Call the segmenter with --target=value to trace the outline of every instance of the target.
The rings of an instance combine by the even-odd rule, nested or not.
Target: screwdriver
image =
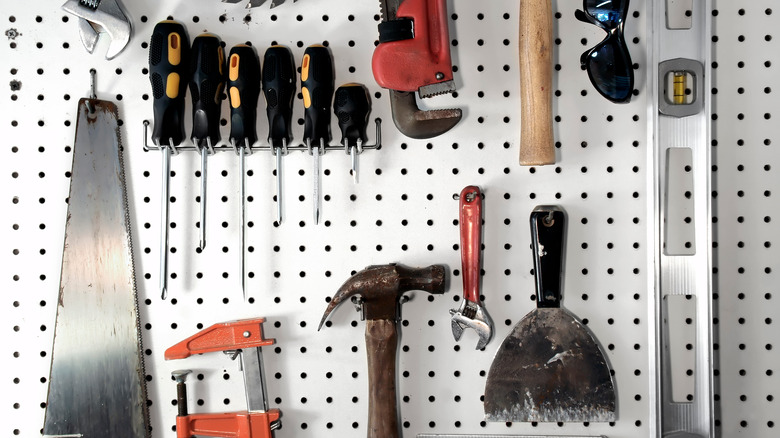
[[[362,84],[354,83],[348,83],[339,87],[335,93],[334,106],[334,111],[338,119],[342,137],[341,143],[350,155],[351,159],[351,172],[354,183],[358,182],[357,154],[362,151],[362,145],[367,142],[366,129],[371,108],[371,104],[367,89]]]
[[[193,122],[191,139],[200,152],[201,164],[200,228],[200,250],[204,249],[206,242],[206,194],[207,170],[206,163],[208,154],[213,152],[213,146],[220,141],[220,118],[222,94],[225,82],[225,58],[220,38],[213,34],[206,33],[198,36],[193,40],[192,47],[190,89],[193,105],[192,114]]]
[[[260,88],[260,63],[254,49],[247,45],[241,44],[233,47],[230,52],[228,60],[228,94],[230,101],[231,121],[230,141],[235,150],[238,144],[239,158],[240,188],[241,203],[239,213],[240,226],[239,230],[240,250],[240,271],[243,295],[246,300],[245,253],[245,228],[246,224],[245,215],[246,200],[245,193],[245,150],[251,151],[251,145],[257,141],[256,127],[257,107]]]
[[[149,48],[149,75],[153,93],[154,127],[152,137],[154,143],[162,152],[162,192],[160,270],[159,286],[162,300],[167,298],[167,263],[168,241],[170,161],[171,149],[182,143],[185,138],[184,123],[184,108],[186,92],[186,85],[188,81],[189,40],[184,26],[174,21],[161,21],[154,27]]]
[[[331,140],[330,121],[330,107],[334,89],[334,78],[332,57],[328,48],[321,45],[311,45],[305,50],[301,68],[301,88],[305,110],[304,141],[313,158],[314,206],[314,220],[316,225],[319,221],[320,204],[319,185],[320,187],[319,166],[320,157]]]
[[[263,63],[262,78],[263,90],[266,102],[266,107],[269,126],[269,134],[268,139],[276,159],[277,205],[277,223],[282,224],[282,178],[281,157],[292,140],[291,124],[293,99],[296,91],[296,80],[294,58],[289,48],[279,45],[268,47],[265,53]]]

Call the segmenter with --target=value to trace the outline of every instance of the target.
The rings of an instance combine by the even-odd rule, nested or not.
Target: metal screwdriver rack
[[[160,176],[157,153],[144,151],[141,124],[152,117],[147,71],[148,39],[155,22],[171,16],[195,31],[214,31],[229,45],[251,41],[257,49],[276,43],[288,45],[299,60],[307,44],[327,42],[334,55],[337,83],[352,81],[367,84],[372,96],[372,117],[391,120],[387,92],[374,85],[369,63],[376,36],[378,6],[372,2],[288,1],[274,9],[200,0],[193,2],[139,0],[123,2],[135,27],[130,44],[119,57],[106,62],[102,40],[91,56],[81,46],[75,20],[53,3],[7,3],[0,14],[6,39],[0,47],[1,121],[5,142],[0,150],[2,263],[0,269],[2,351],[9,366],[2,372],[4,436],[41,436],[61,261],[77,97],[89,92],[89,69],[97,69],[97,95],[118,103],[121,120],[153,436],[174,437],[176,385],[169,374],[181,364],[163,361],[163,350],[213,323],[261,316],[276,345],[263,351],[270,404],[283,412],[277,437],[364,436],[367,410],[365,355],[360,317],[344,310],[333,316],[333,326],[316,332],[327,299],[351,273],[369,265],[399,261],[414,266],[445,263],[453,270],[449,292],[430,301],[414,295],[404,304],[398,379],[402,433],[524,435],[655,437],[651,304],[655,299],[647,285],[654,271],[650,247],[648,137],[647,48],[654,34],[647,2],[633,1],[625,30],[640,93],[627,105],[613,105],[597,95],[578,63],[580,53],[600,41],[602,32],[573,18],[580,2],[554,1],[555,123],[558,164],[524,169],[517,165],[519,126],[516,1],[450,2],[450,28],[457,93],[421,102],[430,107],[463,107],[464,119],[451,132],[431,140],[406,139],[385,122],[381,150],[361,156],[361,183],[353,185],[347,160],[323,160],[324,217],[319,227],[310,223],[310,166],[305,153],[287,157],[287,222],[274,226],[272,164],[253,153],[246,163],[248,302],[241,298],[236,246],[239,181],[236,158],[227,152],[210,156],[211,243],[198,252],[193,200],[199,193],[198,154],[182,154],[172,162],[171,211],[170,297],[162,302],[157,295]],[[777,352],[773,327],[780,316],[775,292],[778,230],[772,219],[778,217],[775,143],[780,131],[772,118],[778,114],[776,29],[780,12],[773,1],[711,1],[712,89],[704,92],[712,99],[714,428],[716,436],[776,437]],[[511,424],[483,423],[481,397],[487,371],[500,341],[534,305],[527,217],[536,204],[561,204],[570,216],[564,295],[565,306],[585,320],[607,352],[618,390],[618,420],[613,424]],[[451,196],[472,183],[484,191],[483,301],[495,324],[495,337],[484,351],[473,351],[474,338],[454,342],[448,325],[454,296],[461,294],[456,203]],[[224,357],[190,357],[186,366],[195,371],[190,389],[191,412],[221,412],[241,409],[245,391],[237,364]],[[294,105],[294,138],[301,139],[302,105]]]

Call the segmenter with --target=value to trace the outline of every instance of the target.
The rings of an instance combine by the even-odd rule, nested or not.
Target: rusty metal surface
[[[390,90],[390,98],[393,117],[396,127],[406,136],[417,139],[430,138],[443,134],[453,128],[462,119],[462,110],[458,108],[423,110],[419,108],[414,92],[406,92],[394,90]]]
[[[410,268],[396,264],[370,266],[350,277],[339,289],[328,304],[320,323],[319,328],[323,326],[331,313],[338,305],[354,296],[360,295],[360,301],[365,313],[365,318],[372,320],[382,319],[395,320],[397,316],[397,303],[402,294],[407,291],[418,290],[436,294],[444,293],[446,289],[446,268],[441,265],[433,265],[423,268]]]
[[[602,351],[587,327],[582,324],[574,315],[562,308],[543,308],[532,311],[518,323],[499,348],[488,375],[485,391],[485,412],[487,421],[592,422],[616,421],[616,403],[614,383]]]
[[[70,191],[50,379],[43,434],[49,436],[77,436],[85,438],[142,438],[150,435],[144,370],[139,325],[131,238],[125,186],[124,170],[116,105],[111,102],[93,99],[81,99],[79,103]]]

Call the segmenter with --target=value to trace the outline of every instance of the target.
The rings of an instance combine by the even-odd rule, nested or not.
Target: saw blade
[[[79,103],[64,246],[47,406],[43,432],[47,436],[77,436],[85,438],[122,437],[142,438],[150,436],[144,368],[139,325],[136,287],[121,141],[119,132],[117,107],[114,103],[95,99],[81,99]]]

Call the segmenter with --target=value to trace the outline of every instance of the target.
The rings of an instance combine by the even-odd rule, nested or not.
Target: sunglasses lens
[[[585,10],[598,21],[611,28],[620,24],[624,18],[623,16],[625,7],[623,0],[585,0]]]
[[[612,101],[621,102],[628,101],[633,90],[633,69],[630,57],[623,44],[616,38],[611,37],[595,48],[585,60],[587,69],[594,85],[600,93]]]

